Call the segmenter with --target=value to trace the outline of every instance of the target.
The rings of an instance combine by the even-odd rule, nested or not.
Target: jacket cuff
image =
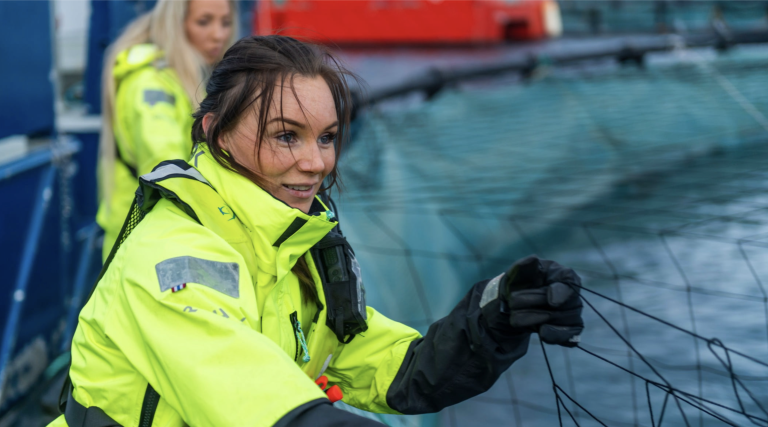
[[[493,281],[500,281],[501,275],[496,278],[490,280],[483,284],[478,284],[478,290],[482,296],[479,303],[481,314],[478,319],[481,326],[485,329],[492,340],[498,345],[497,350],[505,354],[515,351],[519,351],[521,347],[527,348],[531,332],[513,328],[510,324],[510,310],[501,292],[499,284],[494,284]]]
[[[354,427],[358,426],[363,427],[382,427],[383,424],[368,419],[334,407],[328,399],[321,398],[311,401],[297,407],[288,413],[275,424],[274,427]]]

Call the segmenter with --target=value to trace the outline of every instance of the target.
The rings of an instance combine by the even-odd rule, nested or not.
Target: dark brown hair
[[[275,88],[288,82],[290,87],[295,76],[323,78],[328,85],[334,100],[339,127],[335,144],[336,162],[320,191],[327,191],[340,182],[337,164],[343,146],[348,141],[352,104],[347,78],[358,79],[344,68],[327,48],[284,36],[246,36],[234,44],[215,67],[206,86],[206,96],[193,116],[192,138],[194,142],[207,142],[211,156],[224,167],[234,171],[266,189],[263,179],[257,174],[239,163],[223,150],[219,141],[235,128],[246,112],[253,108],[257,113],[258,127],[254,142],[254,150],[257,160],[268,118],[269,108],[274,101]],[[292,270],[299,280],[304,303],[319,301],[310,270],[302,256]],[[213,114],[207,130],[203,128],[203,117],[209,113]]]

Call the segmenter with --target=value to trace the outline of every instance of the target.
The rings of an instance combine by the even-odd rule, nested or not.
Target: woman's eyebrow
[[[270,124],[274,122],[281,122],[295,126],[301,129],[305,129],[306,125],[298,121],[291,119],[283,117],[277,117],[268,121],[267,124]],[[338,126],[339,121],[336,121],[326,126],[325,130]]]
[[[277,117],[268,121],[267,124],[269,124],[275,122],[281,122],[295,126],[303,130],[306,126],[302,123],[288,118],[281,117]]]

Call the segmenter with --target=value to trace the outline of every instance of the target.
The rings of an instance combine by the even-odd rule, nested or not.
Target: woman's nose
[[[321,153],[317,144],[306,144],[300,151],[297,162],[297,166],[300,171],[315,174],[324,172],[325,167]]]
[[[224,41],[227,37],[228,27],[226,27],[222,24],[219,24],[214,26],[214,31],[213,29],[212,36],[213,40],[217,41],[218,42]]]

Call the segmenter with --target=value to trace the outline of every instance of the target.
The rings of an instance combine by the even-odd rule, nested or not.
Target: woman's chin
[[[283,193],[276,197],[277,198],[285,203],[289,206],[293,208],[298,209],[305,213],[308,213],[314,199],[314,195],[309,198],[299,198],[287,196]]]
[[[293,203],[288,202],[287,204],[293,208],[299,209],[300,210],[306,214],[308,214],[311,206],[311,199],[309,202]]]

